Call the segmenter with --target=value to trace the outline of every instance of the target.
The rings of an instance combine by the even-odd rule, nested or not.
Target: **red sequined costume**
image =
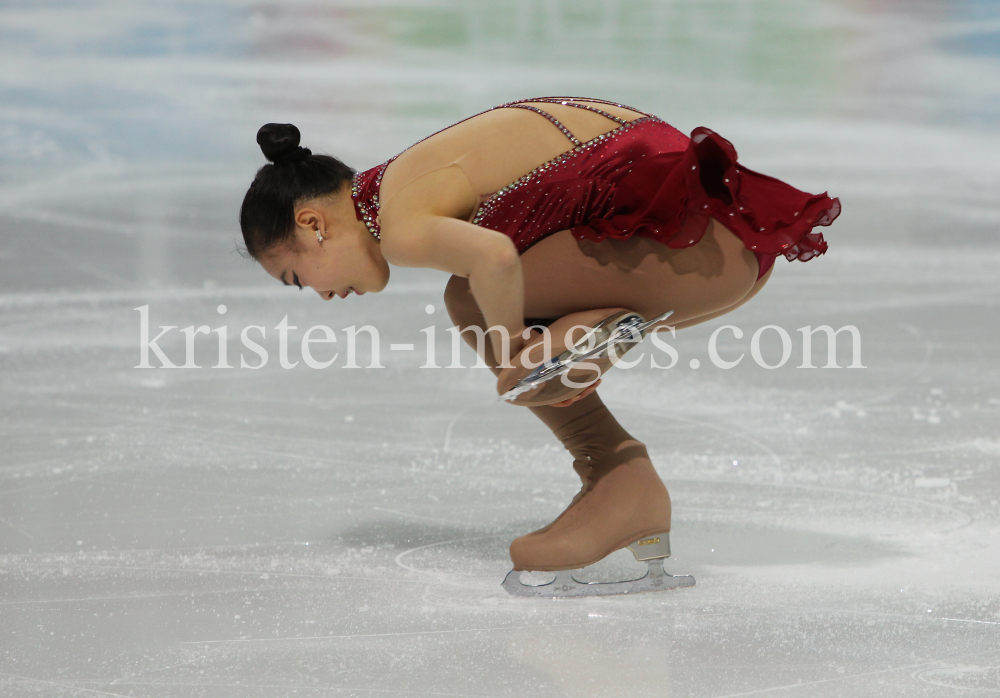
[[[805,193],[781,181],[753,171],[739,164],[733,145],[707,128],[697,127],[689,138],[657,117],[616,103],[586,98],[545,97],[504,104],[494,108],[525,108],[547,118],[567,136],[573,148],[527,173],[498,191],[483,197],[472,223],[507,234],[521,253],[546,236],[569,228],[577,239],[627,238],[635,234],[653,239],[676,249],[697,244],[712,216],[736,234],[758,259],[759,277],[766,273],[780,253],[789,260],[807,261],[827,250],[822,234],[811,232],[815,226],[829,226],[841,211],[837,198]],[[558,119],[533,104],[565,104],[601,114],[619,124],[616,129],[581,143]],[[376,238],[381,237],[377,220],[379,188],[385,169],[395,158],[354,176],[352,195],[358,217]],[[598,108],[594,104],[615,105],[645,115],[629,122]]]

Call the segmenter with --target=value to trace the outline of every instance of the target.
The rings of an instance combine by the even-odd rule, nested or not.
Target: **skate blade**
[[[639,579],[625,582],[603,582],[581,583],[573,577],[573,570],[559,571],[552,582],[539,585],[528,585],[521,582],[521,571],[514,570],[510,571],[501,585],[510,595],[526,597],[547,598],[560,598],[632,594],[695,586],[694,577],[687,575],[672,576],[663,570],[663,559],[647,560],[648,568],[647,573]]]
[[[645,321],[640,314],[634,313],[621,319],[611,331],[609,336],[592,349],[576,352],[575,347],[567,350],[557,357],[545,362],[521,380],[510,390],[498,397],[498,401],[510,401],[522,394],[533,390],[543,383],[568,373],[575,366],[590,359],[598,359],[607,357],[611,346],[617,346],[631,340],[631,344],[626,351],[639,342],[652,326],[667,319],[675,311],[671,310],[649,321]],[[584,344],[586,339],[578,341],[577,345]],[[635,335],[639,335],[639,341],[635,340]]]

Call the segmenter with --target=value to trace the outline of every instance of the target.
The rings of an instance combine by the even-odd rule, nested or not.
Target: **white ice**
[[[998,306],[1000,302],[1000,11],[988,0],[857,3],[849,0],[623,1],[493,0],[264,3],[245,0],[0,2],[0,695],[188,697],[369,696],[1000,696],[1000,394]],[[236,253],[236,210],[261,158],[253,134],[266,121],[297,123],[307,145],[368,169],[438,128],[503,101],[548,93],[607,97],[651,111],[686,131],[705,124],[734,142],[746,166],[843,199],[844,214],[826,233],[830,253],[806,264],[781,261],[765,291],[730,316],[678,333],[676,367],[620,370],[607,377],[600,393],[626,427],[646,443],[675,503],[671,572],[695,575],[695,588],[630,597],[551,601],[511,598],[501,588],[510,540],[553,519],[579,487],[567,455],[530,413],[496,401],[492,377],[485,369],[423,369],[426,328],[434,326],[437,364],[448,366],[451,346],[439,272],[396,269],[385,293],[328,302],[284,288]],[[196,336],[195,369],[138,369],[140,306],[155,326],[229,328],[228,369],[215,369],[218,334]],[[801,368],[801,326],[858,327],[863,368]],[[326,370],[280,367],[275,326],[287,315],[295,362],[303,330],[322,323],[337,331],[339,359]],[[368,324],[380,330],[383,369],[347,369],[344,328]],[[768,324],[786,329],[794,347],[789,363],[770,371],[751,357],[751,335]],[[263,370],[240,369],[240,329],[265,325],[270,362]],[[720,334],[719,353],[745,357],[735,369],[716,368],[706,351],[711,333],[729,323],[745,335]],[[600,579],[635,570],[626,552],[589,571]],[[160,345],[173,362],[184,362],[185,339],[174,329]],[[761,356],[772,365],[782,356],[777,330],[764,332]],[[812,363],[826,364],[825,342],[816,336]],[[366,367],[371,356],[362,334],[356,362]],[[838,365],[853,361],[843,333]],[[314,345],[316,358],[330,358],[334,346]]]

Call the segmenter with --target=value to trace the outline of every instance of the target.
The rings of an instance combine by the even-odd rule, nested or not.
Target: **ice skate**
[[[565,597],[628,594],[692,586],[695,582],[692,576],[672,576],[664,571],[663,562],[670,554],[669,540],[671,511],[669,494],[652,465],[642,444],[632,441],[621,444],[611,466],[595,466],[579,461],[573,465],[583,481],[583,488],[566,510],[548,526],[512,541],[510,552],[514,567],[503,582],[503,587],[514,596]],[[574,572],[597,562],[612,553],[627,547],[638,561],[647,561],[647,573],[638,580],[607,583],[581,583],[574,578]],[[535,586],[522,583],[522,571],[557,572],[554,581]]]
[[[551,350],[544,357],[544,335],[540,334],[532,339],[512,361],[513,367],[502,371],[498,378],[499,399],[523,406],[541,406],[556,403],[573,397],[595,382],[627,352],[641,341],[653,326],[669,317],[673,310],[648,321],[639,314],[625,309],[603,309],[570,314],[554,322],[548,328],[551,339]],[[536,369],[527,367],[539,363]]]

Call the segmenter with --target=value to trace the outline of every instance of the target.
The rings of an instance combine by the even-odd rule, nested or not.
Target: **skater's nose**
[[[316,290],[320,297],[327,301],[332,300],[335,295],[335,292],[331,290],[327,291],[322,291],[317,289]]]

